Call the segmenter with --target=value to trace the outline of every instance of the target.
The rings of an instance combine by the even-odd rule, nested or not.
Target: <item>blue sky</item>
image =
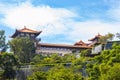
[[[88,39],[93,37],[99,33],[103,35],[107,34],[109,32],[116,34],[114,33],[120,32],[120,0],[0,0],[0,30],[5,30],[7,39],[7,40],[11,39],[8,37],[10,36],[14,33],[15,29],[21,29],[25,26],[28,28],[36,30],[42,30],[42,32],[40,36],[42,40],[41,42],[44,43],[57,43],[64,44],[62,43],[69,44],[73,44],[78,41],[81,40],[87,42]]]

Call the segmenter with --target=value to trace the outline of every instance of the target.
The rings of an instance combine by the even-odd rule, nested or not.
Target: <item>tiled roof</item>
[[[60,47],[73,48],[90,48],[92,47],[84,46],[76,46],[72,45],[60,44],[53,44],[43,43],[39,43],[38,46],[39,46],[52,47]]]
[[[24,28],[16,31],[22,32],[35,33],[40,33],[42,31],[37,31],[29,29],[24,26]]]
[[[20,33],[32,33],[36,35],[37,36],[43,31],[37,31],[29,29],[24,26],[24,28],[22,29],[17,30],[17,28],[15,32],[12,36],[9,37],[14,38]]]
[[[94,39],[102,37],[103,36],[98,33],[94,38],[87,40],[89,41],[93,41]]]
[[[77,46],[87,46],[87,43],[84,43],[81,39],[80,41],[75,43],[74,45]]]

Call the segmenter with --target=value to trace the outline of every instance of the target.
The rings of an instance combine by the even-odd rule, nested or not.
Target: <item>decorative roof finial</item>
[[[101,36],[100,32],[99,34],[98,32],[98,36]]]
[[[26,28],[26,26],[23,27]]]

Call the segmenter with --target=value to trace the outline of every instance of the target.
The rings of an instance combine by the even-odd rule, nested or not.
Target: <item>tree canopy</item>
[[[49,70],[50,71],[45,72],[41,71],[36,71],[38,72],[33,73],[33,75],[28,77],[28,80],[83,80],[84,79],[82,75],[80,74],[82,73],[77,73],[73,71],[73,70],[69,68],[65,68],[65,67],[61,65],[58,65],[54,67]]]
[[[105,50],[98,56],[96,56],[92,59],[91,60],[87,65],[87,69],[86,69],[89,76],[89,79],[92,80],[119,80],[120,78],[119,68],[118,68],[120,65],[119,66],[120,60],[120,45],[118,44],[114,44],[112,49],[110,50]]]
[[[101,36],[99,40],[100,43],[104,44],[108,41],[112,40],[114,36],[114,34],[110,33],[106,34],[105,36]]]
[[[5,52],[7,48],[7,44],[5,42],[5,37],[6,39],[5,35],[5,31],[4,30],[0,30],[0,52]]]
[[[14,78],[15,77],[15,73],[14,69],[18,67],[19,66],[19,62],[17,58],[11,53],[9,53],[5,52],[1,54],[0,57],[0,68],[4,70],[2,77],[7,78]],[[4,79],[3,78],[3,80],[4,80]]]
[[[23,37],[19,38],[15,38],[10,41],[9,42],[11,50],[13,51],[15,55],[17,55],[19,60],[21,61],[19,62],[25,63],[29,63],[33,57],[35,53],[35,50],[34,41],[30,40],[30,38],[28,37]]]

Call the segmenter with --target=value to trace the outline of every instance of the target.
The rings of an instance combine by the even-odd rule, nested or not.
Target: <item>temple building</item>
[[[36,51],[38,54],[47,55],[56,53],[62,56],[66,54],[73,53],[74,52],[75,53],[79,53],[83,50],[87,49],[91,49],[92,48],[87,46],[83,46],[79,45],[81,46],[76,45],[72,45],[60,44],[51,44],[43,43],[39,43]]]
[[[88,40],[88,41],[92,41],[91,42],[88,46],[93,46],[97,44],[101,44],[99,42],[100,37],[101,37],[103,36],[98,33],[96,36]]]
[[[88,40],[88,41],[97,42],[98,42],[99,38],[103,36],[98,33],[96,36]]]
[[[40,40],[40,38],[37,38],[38,34],[39,36],[42,31],[38,31],[29,29],[25,27],[22,29],[18,29],[20,30],[16,29],[15,33],[11,36],[12,38],[19,37],[24,37],[29,36],[30,38],[31,39],[37,41],[36,48],[36,53],[39,54],[46,55],[50,55],[56,53],[62,56],[66,54],[75,53],[79,53],[83,50],[90,49],[92,48],[94,44],[98,43],[98,39],[102,36],[99,34],[97,35],[93,38],[88,40],[92,42],[90,43],[86,43],[81,40],[72,45],[64,44],[57,44],[43,43],[39,42]]]
[[[84,43],[81,39],[80,41],[75,43],[74,46],[88,46],[90,44]]]
[[[18,30],[17,28],[15,32],[11,37],[11,38],[22,37],[26,37],[26,36],[30,37],[30,39],[38,41],[36,40],[40,40],[36,37],[43,31],[37,31],[26,28],[26,26],[23,27],[25,28]]]

